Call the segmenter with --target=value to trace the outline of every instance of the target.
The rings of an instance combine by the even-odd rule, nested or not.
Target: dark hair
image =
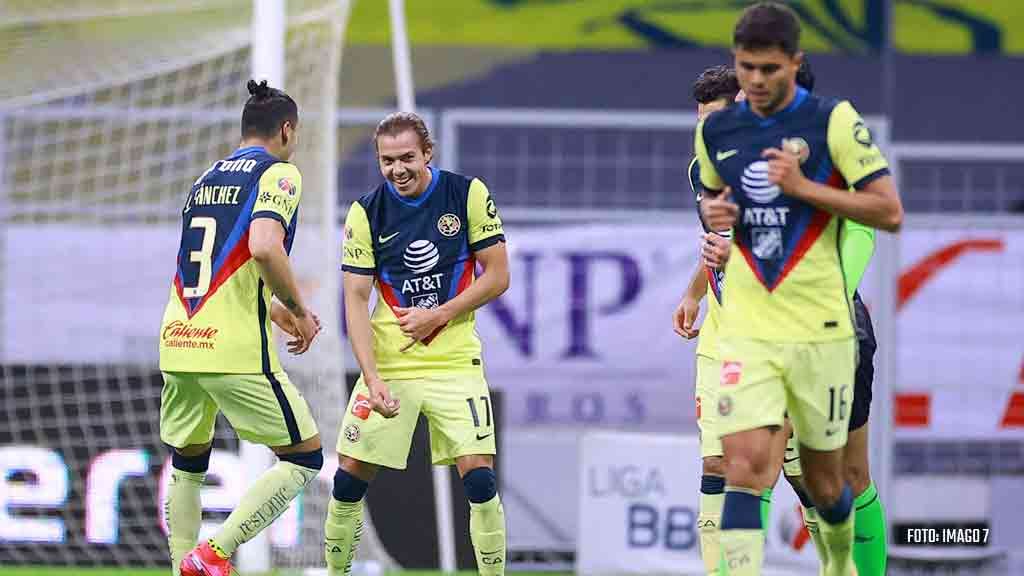
[[[381,135],[385,135],[394,136],[406,130],[411,130],[419,137],[421,148],[424,152],[430,150],[434,147],[434,143],[426,126],[422,118],[418,115],[412,112],[396,112],[388,115],[377,125],[374,135],[374,140],[375,146],[378,139]]]
[[[734,101],[740,89],[734,69],[725,65],[720,65],[705,69],[693,84],[693,97],[699,104],[706,104],[721,99],[726,99],[729,104]]]
[[[761,50],[778,48],[792,57],[799,49],[800,25],[796,16],[790,8],[778,2],[760,2],[749,7],[745,10],[734,28],[733,43],[735,47],[750,50]]]
[[[798,70],[796,77],[796,83],[809,92],[813,92],[815,84],[815,76],[810,67],[807,57],[805,55]]]
[[[287,94],[283,91],[269,86],[266,80],[260,82],[250,79],[247,84],[250,95],[243,109],[241,125],[242,138],[251,137],[263,137],[268,138],[274,136],[285,122],[289,122],[295,127],[298,121],[298,108],[296,102]]]

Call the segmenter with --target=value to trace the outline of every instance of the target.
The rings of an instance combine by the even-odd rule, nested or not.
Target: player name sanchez
[[[936,527],[915,527],[903,526],[899,532],[898,543],[909,546],[985,546],[988,542],[990,529],[986,527],[940,526]]]
[[[241,190],[241,186],[202,186],[188,197],[184,212],[187,213],[193,206],[197,206],[229,204],[238,204],[238,196]]]

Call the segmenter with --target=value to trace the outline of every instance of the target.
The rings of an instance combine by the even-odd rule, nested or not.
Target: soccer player
[[[325,554],[330,575],[340,576],[348,572],[361,531],[362,499],[379,466],[404,470],[417,418],[423,412],[429,423],[433,463],[457,465],[470,505],[470,533],[480,575],[504,574],[506,540],[504,516],[492,464],[495,451],[494,418],[481,358],[481,344],[475,332],[474,311],[506,291],[510,280],[502,223],[484,182],[430,166],[434,146],[423,120],[413,113],[395,113],[382,120],[375,132],[376,151],[384,183],[352,204],[346,220],[343,262],[345,303],[349,338],[361,372],[346,412],[338,440],[339,463],[325,526]],[[378,297],[372,316],[368,312],[370,293],[375,284]]]
[[[698,524],[701,553],[707,573],[713,575],[718,574],[719,554],[718,537],[725,483],[721,441],[714,427],[717,410],[717,392],[720,369],[717,346],[718,318],[721,304],[720,300],[724,269],[707,265],[701,261],[695,270],[685,294],[673,316],[674,330],[685,338],[698,337],[696,356],[696,410],[700,439],[702,466]],[[716,66],[707,69],[699,76],[693,87],[693,96],[697,103],[697,118],[702,120],[709,114],[732,104],[740,90],[734,71],[729,66]],[[727,244],[731,230],[723,230],[721,234],[708,228],[701,217],[705,233],[704,242],[712,245]],[[695,157],[689,166],[688,175],[699,208],[702,197],[697,162]],[[707,301],[707,314],[699,329],[694,327],[701,301],[710,289],[712,295]]]
[[[717,355],[718,319],[724,275],[724,265],[729,255],[731,230],[714,231],[709,229],[700,215],[701,189],[697,157],[690,162],[688,173],[691,188],[695,195],[699,218],[704,229],[702,255],[680,304],[674,312],[673,320],[676,333],[688,339],[698,336],[696,392],[698,426],[701,433],[702,474],[699,522],[701,552],[709,575],[719,574],[718,527],[720,523],[725,480],[720,439],[713,427],[717,404],[717,394],[720,365]],[[702,120],[709,114],[746,98],[741,92],[733,68],[726,66],[715,66],[705,70],[694,84],[693,94],[698,106],[698,119]],[[782,467],[788,445],[781,434],[772,448],[776,470],[761,495],[761,513],[763,529],[767,530],[774,481]],[[798,85],[810,91],[813,87],[814,78],[806,59],[801,64],[796,80]],[[800,469],[798,456],[787,461],[787,471],[796,470],[795,476],[786,475],[798,494],[803,494],[799,482]],[[694,327],[699,311],[699,306],[710,287],[714,296],[708,299],[708,308],[703,325],[698,329]],[[814,538],[817,543],[817,531],[814,527]]]
[[[294,355],[307,351],[319,331],[319,321],[303,302],[288,259],[295,232],[302,177],[289,161],[295,149],[298,114],[296,102],[284,92],[249,80],[249,96],[242,114],[240,147],[200,175],[185,198],[176,273],[163,319],[159,363],[164,379],[160,419],[161,439],[173,448],[171,478],[165,505],[173,573],[185,576],[228,576],[232,570],[229,559],[237,548],[271,524],[318,473],[324,463],[319,436],[307,403],[282,369],[272,340],[271,321],[294,337],[287,345]],[[251,486],[215,535],[196,547],[201,521],[200,492],[209,463],[216,413],[222,412],[241,438],[271,447],[279,461]]]
[[[849,218],[875,228],[897,231],[902,221],[902,207],[883,156],[871,139],[870,132],[849,102],[821,99],[796,86],[795,78],[803,55],[799,50],[799,24],[791,9],[772,1],[747,7],[734,29],[734,67],[747,101],[709,116],[696,130],[695,145],[706,198],[700,207],[707,223],[714,230],[733,227],[735,245],[743,257],[728,260],[720,326],[722,367],[717,408],[726,466],[726,492],[720,536],[723,557],[732,576],[760,574],[764,543],[761,529],[759,487],[770,483],[770,446],[787,412],[798,437],[806,489],[819,512],[821,536],[827,550],[824,573],[831,576],[849,576],[852,569],[853,514],[851,489],[844,479],[843,448],[846,442],[855,367],[854,321],[841,267],[838,245],[841,219]]]

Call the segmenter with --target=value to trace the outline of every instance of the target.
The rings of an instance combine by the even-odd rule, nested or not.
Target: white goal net
[[[161,381],[157,366],[158,330],[176,250],[182,196],[211,162],[226,155],[238,145],[240,114],[251,69],[252,0],[28,0],[6,2],[0,41],[0,257],[0,564],[161,566],[168,562],[159,504],[169,451],[159,442],[158,421]],[[324,476],[268,533],[274,567],[321,567],[323,513],[330,491],[334,440],[345,403],[337,284],[336,189],[336,104],[348,0],[289,0],[285,41],[286,89],[300,105],[300,147],[294,160],[304,175],[304,196],[295,248],[301,284],[328,328],[311,353],[285,365],[313,408],[327,456]],[[253,480],[233,432],[219,421],[208,484],[204,491],[204,535],[213,529]],[[370,530],[360,552],[370,560],[386,561]]]

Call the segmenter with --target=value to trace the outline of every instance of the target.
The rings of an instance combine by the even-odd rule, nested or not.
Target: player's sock
[[[887,557],[887,531],[884,508],[879,497],[873,481],[865,491],[855,498],[854,502],[855,516],[855,526],[853,550],[853,557],[859,576],[882,576],[886,573]]]
[[[714,576],[719,574],[719,563],[721,559],[719,540],[719,531],[724,500],[725,480],[722,476],[704,474],[701,479],[698,524],[701,554],[707,575]]]
[[[334,487],[324,527],[325,541],[325,556],[329,576],[345,576],[351,573],[351,565],[362,533],[363,523],[363,499],[369,484],[338,467],[334,477]]]
[[[793,486],[794,491],[798,497],[801,503],[801,509],[803,520],[809,535],[816,549],[820,567],[819,574],[823,574],[828,561],[828,551],[822,539],[819,526],[819,520],[816,508],[806,491],[796,486]]]
[[[829,508],[822,508],[818,509],[819,523],[819,531],[827,551],[828,559],[825,572],[826,576],[850,576],[854,567],[852,555],[852,549],[854,534],[854,520],[852,492],[848,484],[844,486],[839,499]]]
[[[165,500],[165,514],[168,530],[168,542],[174,576],[179,576],[180,566],[183,557],[196,546],[201,523],[202,510],[200,496],[208,467],[211,451],[209,450],[203,454],[191,457],[181,456],[175,451],[172,455],[172,468],[170,481]]]
[[[761,493],[760,502],[760,516],[762,529],[765,535],[765,541],[767,538],[769,529],[772,499],[773,490],[770,487]]]
[[[502,575],[505,569],[506,545],[505,519],[502,505],[497,492],[496,477],[492,468],[480,467],[469,471],[463,477],[463,483],[470,506],[470,534],[476,557],[479,574],[483,576]]]
[[[755,491],[730,486],[726,488],[721,524],[720,539],[723,561],[729,576],[756,576],[760,574],[763,559],[764,535],[761,526],[759,494]]]
[[[233,510],[219,530],[209,541],[210,545],[220,557],[229,558],[240,545],[250,540],[285,512],[293,499],[316,477],[323,463],[323,455],[321,449],[309,452],[281,455],[278,462],[260,477],[243,496],[238,506]]]

